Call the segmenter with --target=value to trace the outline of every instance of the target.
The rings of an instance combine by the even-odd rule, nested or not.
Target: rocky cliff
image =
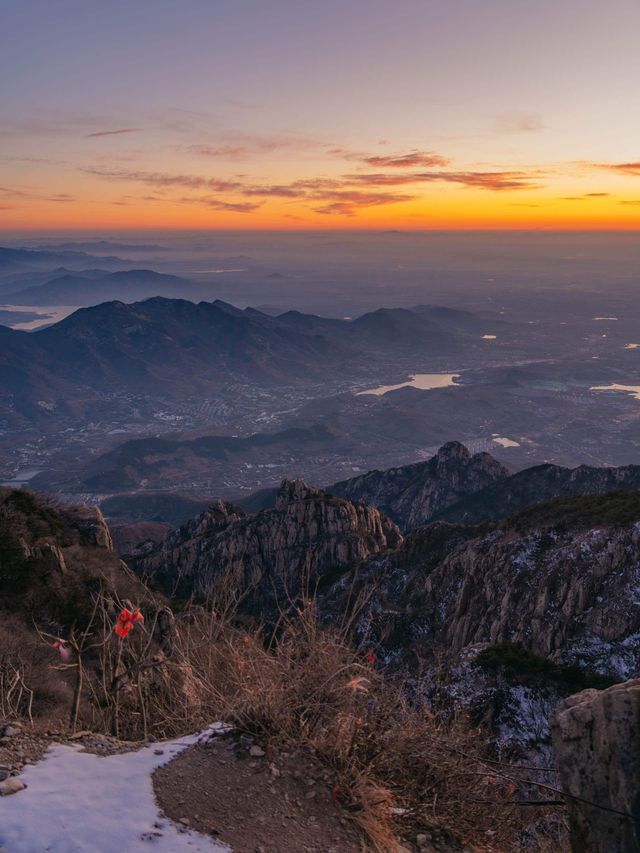
[[[157,550],[135,562],[135,568],[183,595],[194,593],[202,597],[229,584],[243,597],[252,611],[272,616],[278,606],[287,607],[290,601],[306,591],[313,592],[318,585],[325,585],[339,572],[359,563],[371,556],[399,546],[402,538],[397,526],[377,510],[308,487],[300,480],[284,481],[279,491],[275,508],[262,511],[254,516],[246,516],[242,510],[227,503],[219,502],[197,518],[172,533]]]
[[[637,670],[640,650],[640,494],[613,494],[608,496],[575,498],[550,502],[499,523],[473,527],[436,522],[411,533],[395,553],[370,558],[356,577],[347,572],[332,588],[325,606],[338,612],[352,593],[351,586],[373,590],[367,610],[360,614],[361,631],[372,632],[390,657],[413,663],[430,657],[435,647],[454,653],[474,643],[522,642],[531,652],[628,678]]]
[[[385,470],[373,470],[364,475],[334,484],[328,490],[332,493],[376,507],[390,517],[404,530],[410,530],[430,520],[451,505],[496,483],[500,483],[509,476],[510,471],[488,453],[471,454],[464,445],[456,441],[445,444],[429,461]]]
[[[32,627],[34,619],[47,630],[62,632],[75,622],[80,624],[92,604],[91,595],[101,589],[107,593],[140,601],[149,597],[146,590],[114,552],[110,532],[99,508],[86,506],[56,507],[27,491],[0,489],[0,609],[22,618]]]
[[[605,468],[582,466],[574,469],[548,464],[536,466],[512,473],[489,453],[471,454],[462,443],[454,441],[444,445],[429,461],[382,470],[375,470],[326,487],[325,491],[378,508],[406,532],[433,520],[472,524],[504,518],[528,507],[560,497],[604,494],[614,491],[640,491],[640,465]],[[242,499],[239,504],[251,513],[274,505],[277,489],[266,489]]]
[[[462,498],[459,502],[441,509],[437,517],[444,520],[474,524],[511,515],[527,507],[559,497],[570,497],[584,495],[600,495],[615,491],[635,491],[640,489],[640,466],[602,467],[582,466],[572,469],[550,464],[544,464],[525,469]]]
[[[149,590],[113,550],[110,534],[100,509],[85,506],[59,507],[28,491],[0,489],[0,695],[3,714],[42,717],[50,724],[70,720],[72,726],[112,725],[114,730],[135,737],[146,735],[147,709],[161,697],[173,697],[179,703],[193,700],[195,680],[180,653],[174,619],[163,595]],[[126,643],[114,632],[124,609],[141,611],[144,618]],[[21,688],[8,690],[10,683]]]

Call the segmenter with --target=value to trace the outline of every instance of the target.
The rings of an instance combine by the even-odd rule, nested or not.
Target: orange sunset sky
[[[10,7],[3,15],[0,61],[0,229],[157,228],[305,229],[352,228],[464,229],[483,228],[634,229],[640,227],[640,50],[640,5],[637,1],[543,0],[535,4],[511,0],[423,0],[323,2],[187,0],[183,2],[34,2]]]

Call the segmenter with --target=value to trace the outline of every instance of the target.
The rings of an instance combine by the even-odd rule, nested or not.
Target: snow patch
[[[151,777],[154,770],[188,747],[207,738],[213,731],[220,730],[221,725],[216,724],[202,733],[152,745],[138,751],[104,757],[81,751],[81,746],[54,744],[38,764],[26,767],[19,779],[29,787],[22,792],[0,799],[0,845],[12,853],[111,853],[115,851],[155,853],[228,853],[230,848],[196,832],[180,829],[160,813],[154,797]]]

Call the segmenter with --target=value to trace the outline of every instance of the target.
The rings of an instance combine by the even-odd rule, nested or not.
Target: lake
[[[26,322],[19,322],[12,324],[7,324],[11,328],[18,330],[31,331],[46,325],[51,325],[65,318],[78,309],[78,306],[31,306],[9,305],[1,305],[0,307],[3,311],[14,312],[20,314],[27,313],[40,315],[36,318]]]
[[[590,387],[590,391],[611,391],[626,392],[632,394],[636,399],[640,400],[640,385],[624,385],[616,383],[611,383],[608,385]]]
[[[0,485],[10,487],[18,488],[26,484],[42,471],[44,469],[38,469],[33,468],[29,469],[24,469],[18,472],[13,479],[1,482]]]
[[[455,386],[461,375],[452,373],[437,373],[435,374],[419,374],[411,375],[407,381],[394,385],[383,385],[375,388],[357,392],[357,396],[366,395],[370,395],[381,396],[389,392],[401,389],[407,387],[411,387],[421,390],[430,390]]]

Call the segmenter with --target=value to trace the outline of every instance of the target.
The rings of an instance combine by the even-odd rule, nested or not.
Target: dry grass
[[[282,619],[272,635],[234,622],[235,603],[232,595],[213,608],[189,607],[178,618],[159,608],[123,642],[113,634],[114,614],[122,603],[98,597],[89,624],[74,636],[78,654],[70,663],[62,666],[46,643],[31,631],[28,648],[17,638],[0,658],[0,708],[9,707],[11,717],[26,714],[25,698],[7,697],[2,667],[20,665],[25,684],[34,688],[34,713],[73,716],[73,701],[79,694],[74,725],[114,733],[124,738],[169,737],[191,731],[215,719],[223,720],[283,751],[303,749],[331,770],[335,783],[332,793],[362,829],[374,851],[395,851],[398,832],[419,832],[422,828],[440,827],[480,851],[561,851],[563,831],[558,811],[535,807],[521,808],[512,802],[522,774],[488,763],[488,738],[464,717],[435,714],[424,705],[409,700],[406,685],[384,673],[373,660],[353,649],[345,632],[321,626],[312,600]],[[46,685],[46,701],[39,695],[39,685]]]
[[[282,618],[275,637],[265,638],[262,632],[221,623],[206,613],[193,611],[183,638],[192,667],[206,687],[206,703],[216,716],[282,750],[305,749],[334,771],[334,794],[364,831],[375,851],[397,850],[397,832],[436,826],[450,831],[452,836],[487,850],[544,850],[550,837],[557,852],[564,831],[543,819],[534,824],[550,810],[519,807],[512,802],[522,775],[489,764],[487,734],[471,726],[465,716],[435,715],[425,706],[409,701],[406,685],[382,672],[367,655],[357,654],[342,632],[321,626],[313,603],[308,601],[291,616]]]

